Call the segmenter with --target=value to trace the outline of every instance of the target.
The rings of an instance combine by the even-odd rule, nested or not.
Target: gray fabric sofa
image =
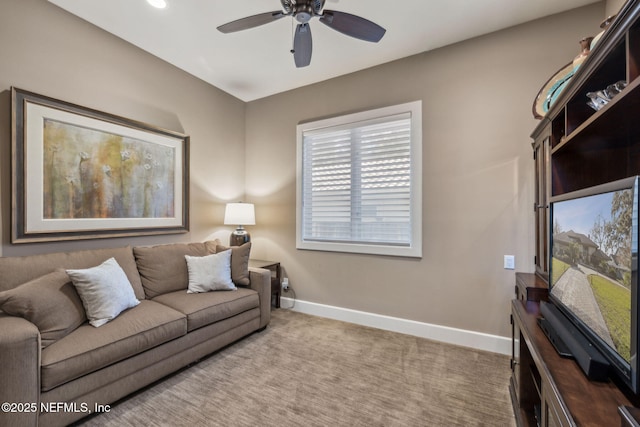
[[[270,271],[261,269],[250,269],[248,286],[236,290],[193,294],[187,294],[188,274],[184,255],[203,256],[216,252],[219,242],[212,242],[91,250],[20,257],[0,257],[0,292],[12,289],[59,269],[82,269],[95,266],[110,258],[115,258],[126,274],[140,303],[99,328],[84,323],[61,338],[43,348],[39,328],[24,318],[0,313],[0,403],[7,403],[0,412],[0,426],[52,426],[65,425],[80,419],[157,380],[249,334],[266,327],[270,318]]]

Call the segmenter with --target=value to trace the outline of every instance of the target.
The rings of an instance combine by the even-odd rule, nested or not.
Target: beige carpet
[[[87,419],[82,426],[340,426],[515,426],[508,390],[509,357],[449,345],[409,336],[311,316],[280,309],[273,312],[271,323],[265,331],[257,333],[114,405],[110,412]]]

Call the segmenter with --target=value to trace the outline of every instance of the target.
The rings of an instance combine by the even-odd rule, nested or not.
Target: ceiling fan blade
[[[366,41],[373,42],[379,42],[385,34],[386,30],[373,22],[358,16],[339,11],[325,10],[322,17],[320,18],[320,22],[337,31],[349,36]]]
[[[223,33],[230,33],[248,29],[263,25],[277,20],[288,15],[280,11],[275,11],[273,12],[268,12],[247,17],[239,19],[217,27],[218,30]]]
[[[310,64],[312,53],[312,40],[311,29],[308,23],[298,24],[295,32],[293,52],[295,64],[299,68],[308,66]]]

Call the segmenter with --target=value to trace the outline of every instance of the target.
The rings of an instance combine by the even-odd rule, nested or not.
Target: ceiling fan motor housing
[[[307,23],[312,18],[321,14],[322,9],[325,3],[325,0],[280,0],[285,13],[293,15],[299,23]]]

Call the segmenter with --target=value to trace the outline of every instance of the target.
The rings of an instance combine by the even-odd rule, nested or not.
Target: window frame
[[[296,249],[394,256],[417,258],[422,258],[422,100],[349,114],[323,119],[298,123],[296,131],[297,136],[296,171]],[[410,204],[411,242],[408,246],[343,242],[328,242],[303,240],[303,223],[304,177],[303,173],[304,137],[304,133],[326,128],[342,127],[360,122],[386,118],[406,113],[410,114],[411,126],[410,156],[411,168]]]

